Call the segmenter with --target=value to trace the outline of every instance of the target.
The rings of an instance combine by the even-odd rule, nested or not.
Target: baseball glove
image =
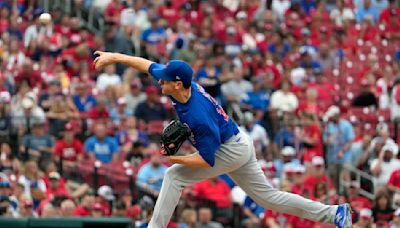
[[[161,145],[164,152],[163,154],[168,156],[176,154],[179,149],[185,140],[189,139],[191,135],[191,131],[189,127],[178,120],[173,120],[165,127],[161,136]]]

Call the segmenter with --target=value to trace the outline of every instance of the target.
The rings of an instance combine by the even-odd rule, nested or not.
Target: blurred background
[[[164,126],[176,116],[169,99],[161,94],[156,82],[150,76],[118,64],[96,72],[92,63],[95,50],[117,52],[144,57],[156,62],[165,63],[171,59],[181,59],[190,63],[195,71],[193,78],[224,107],[227,112],[253,139],[259,162],[267,178],[277,188],[328,204],[350,203],[353,208],[354,227],[400,227],[400,165],[398,144],[400,140],[400,8],[397,0],[144,0],[0,0],[0,216],[13,218],[106,217],[127,217],[136,227],[146,227],[159,192],[168,164],[159,153],[159,138]],[[169,227],[275,227],[295,228],[314,227],[333,227],[263,208],[246,195],[227,175],[200,182],[184,190]],[[180,154],[193,153],[193,147],[188,142],[181,147]]]

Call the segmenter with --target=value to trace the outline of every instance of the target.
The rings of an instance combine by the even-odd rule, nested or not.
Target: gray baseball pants
[[[167,169],[159,196],[156,203],[152,218],[148,227],[153,228],[163,228],[167,226],[178,203],[183,188],[194,184],[200,181],[226,173],[256,202],[265,208],[293,215],[315,221],[327,223],[333,223],[337,208],[337,206],[324,205],[318,202],[307,199],[295,194],[280,191],[272,187],[267,180],[261,168],[256,159],[253,145],[247,134],[241,132],[235,136],[231,137],[228,141],[224,143],[216,154],[216,158],[214,167],[206,168],[193,168],[178,164],[175,164]]]

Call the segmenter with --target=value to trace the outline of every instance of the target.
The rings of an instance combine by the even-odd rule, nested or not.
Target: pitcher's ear
[[[183,88],[183,82],[181,81],[176,81],[177,83],[176,82],[175,87],[176,89]]]

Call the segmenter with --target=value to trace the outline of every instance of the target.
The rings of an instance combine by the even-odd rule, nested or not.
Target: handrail
[[[364,196],[370,199],[371,200],[375,200],[375,194],[376,178],[363,171],[359,170],[359,169],[348,164],[344,164],[346,165],[343,165],[343,169],[345,169],[350,172],[356,174],[356,180],[359,184],[361,182],[361,178],[367,179],[368,180],[372,182],[373,186],[373,192],[370,192],[365,190],[361,188],[359,189],[359,193]],[[350,182],[345,180],[343,177],[343,175],[341,175],[340,180],[341,186],[346,186],[346,187],[350,185]]]

